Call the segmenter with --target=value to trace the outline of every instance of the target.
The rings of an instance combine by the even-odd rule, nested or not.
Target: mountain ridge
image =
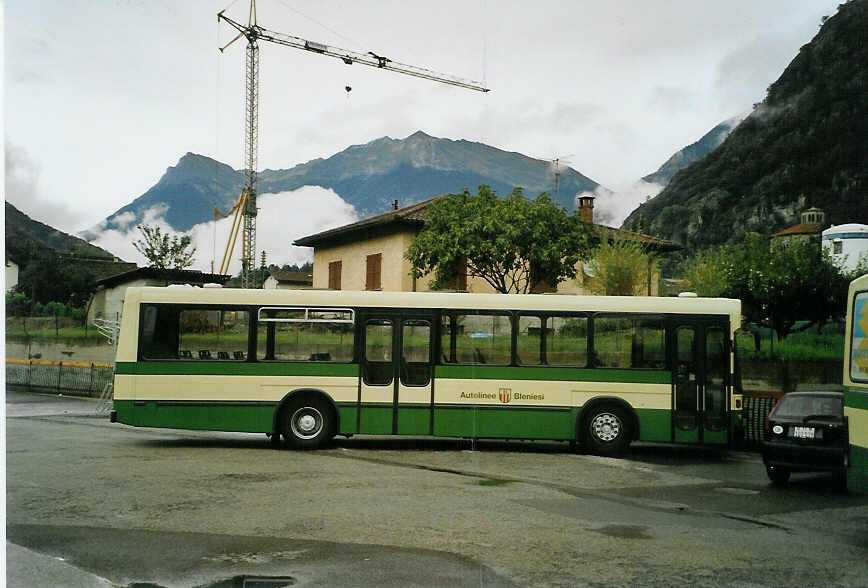
[[[458,192],[466,188],[474,192],[480,184],[487,184],[504,196],[517,186],[522,187],[531,198],[545,191],[552,193],[554,182],[551,163],[476,142],[433,137],[420,130],[403,139],[381,137],[364,144],[351,146],[327,158],[317,158],[287,169],[265,169],[258,174],[259,194],[291,191],[306,185],[317,186],[333,190],[363,215],[376,214],[387,210],[395,198],[405,206],[443,193]],[[243,185],[242,172],[209,157],[188,152],[147,191],[109,216],[96,228],[82,233],[91,239],[101,229],[121,229],[133,222],[142,222],[147,211],[156,207],[162,210],[166,221],[177,231],[186,231],[196,224],[211,220],[214,206],[226,210],[234,204]],[[574,209],[574,197],[577,193],[594,191],[601,185],[571,168],[563,168],[559,176],[558,204],[569,210]]]

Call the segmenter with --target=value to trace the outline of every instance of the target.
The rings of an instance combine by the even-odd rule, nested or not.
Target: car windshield
[[[840,417],[843,413],[843,403],[841,398],[822,396],[785,396],[782,400],[774,414],[777,417],[794,417],[803,418],[807,416],[821,416]]]

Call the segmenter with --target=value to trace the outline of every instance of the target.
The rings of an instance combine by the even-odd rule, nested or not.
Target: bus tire
[[[790,477],[790,470],[783,467],[771,465],[766,465],[767,476],[774,485],[783,485],[787,483]]]
[[[314,396],[304,396],[289,402],[282,412],[282,432],[286,446],[293,449],[314,449],[323,446],[334,436],[335,418],[332,410],[329,404],[323,400]]]
[[[585,419],[584,436],[589,450],[593,453],[599,455],[612,456],[620,454],[627,449],[632,438],[631,419],[624,409],[614,405],[604,404],[593,407]]]

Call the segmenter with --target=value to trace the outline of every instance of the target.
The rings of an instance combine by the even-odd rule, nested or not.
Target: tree
[[[16,290],[28,296],[33,302],[43,304],[50,302],[60,302],[74,306],[84,306],[95,287],[94,279],[81,263],[70,263],[53,250],[32,246],[27,256],[28,261],[21,269]]]
[[[640,242],[618,238],[610,240],[604,238],[597,249],[593,251],[593,257],[587,265],[591,279],[585,282],[585,286],[595,294],[625,296],[649,294],[651,281],[658,268],[658,261]]]
[[[542,280],[553,285],[575,277],[577,261],[585,259],[592,248],[592,230],[575,215],[571,216],[552,202],[548,195],[542,194],[533,201],[526,199],[518,187],[504,200],[486,185],[481,185],[476,197],[467,191],[445,197],[433,203],[426,209],[425,225],[412,242],[405,257],[411,262],[413,276],[417,278],[434,272],[433,288],[443,288],[455,278],[459,265],[465,259],[468,276],[481,278],[499,293],[527,293]]]
[[[742,302],[742,313],[748,321],[770,326],[781,340],[788,335],[797,321],[823,322],[829,318],[842,316],[844,312],[849,276],[843,273],[826,252],[813,242],[791,242],[783,246],[771,246],[768,238],[751,232],[739,246],[727,245],[700,255],[686,262],[686,274],[689,281],[702,284],[702,277],[716,270],[725,285],[722,291],[716,292],[712,290],[698,293],[739,298]],[[709,277],[707,281],[717,288],[717,284]]]
[[[149,266],[161,269],[183,269],[192,266],[196,248],[188,249],[191,245],[191,238],[185,235],[180,238],[176,235],[163,234],[159,227],[152,227],[140,224],[139,228],[143,238],[133,242],[134,247],[148,260]]]
[[[699,252],[693,257],[685,261],[683,267],[683,274],[688,288],[700,296],[707,297],[718,297],[723,295],[727,290],[728,283],[721,268],[722,260],[722,254],[721,249],[707,249]]]

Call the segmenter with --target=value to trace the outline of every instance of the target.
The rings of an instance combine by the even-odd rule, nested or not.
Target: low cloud
[[[256,265],[260,264],[261,252],[265,251],[268,264],[300,264],[313,259],[313,251],[308,248],[291,246],[295,239],[359,220],[354,207],[342,199],[334,191],[314,186],[305,186],[293,191],[260,195],[257,202],[259,209],[257,221]],[[146,266],[146,261],[132,243],[142,237],[137,227],[142,224],[158,227],[164,232],[189,235],[196,250],[193,268],[206,272],[218,272],[234,220],[231,216],[217,221],[197,224],[185,233],[176,232],[165,220],[166,205],[161,205],[145,211],[142,221],[133,225],[126,215],[120,215],[111,220],[116,223],[119,216],[126,221],[123,229],[95,230],[96,236],[91,242],[125,260]],[[234,275],[240,271],[241,239],[239,234],[230,263],[230,273]]]
[[[595,193],[597,199],[595,203],[595,222],[616,227],[620,226],[629,214],[636,209],[639,205],[658,194],[665,186],[647,182],[641,180],[615,187],[612,191],[600,187]]]
[[[136,215],[131,211],[126,211],[128,212],[121,213],[110,219],[110,222],[118,228],[119,230],[124,231],[128,230],[130,224],[136,220]]]
[[[40,180],[41,170],[24,149],[8,142],[5,145],[5,199],[33,219],[71,234],[86,216],[82,213],[64,203],[49,200],[43,195],[39,184]]]

